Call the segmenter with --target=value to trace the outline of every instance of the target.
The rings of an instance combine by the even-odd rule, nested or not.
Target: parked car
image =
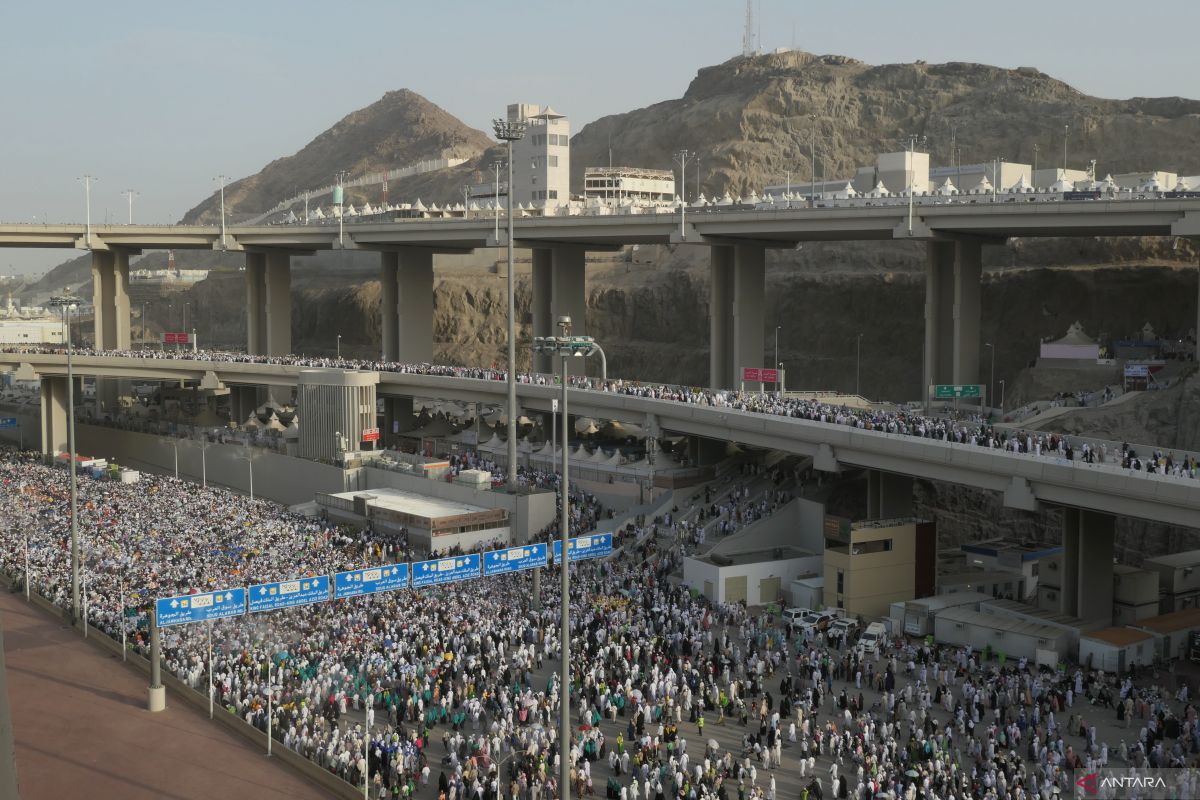
[[[783,624],[794,630],[806,614],[811,613],[811,610],[803,607],[793,607],[784,611],[782,615]]]
[[[833,621],[830,625],[826,632],[827,638],[832,642],[836,640],[843,646],[854,640],[858,633],[859,627],[857,622],[852,619],[841,618]]]
[[[886,627],[882,622],[873,622],[867,626],[860,638],[858,644],[860,651],[864,654],[872,654],[877,652],[882,644],[886,641],[887,634]]]

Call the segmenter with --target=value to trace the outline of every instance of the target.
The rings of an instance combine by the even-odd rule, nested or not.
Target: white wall
[[[770,516],[752,523],[733,535],[722,539],[710,551],[722,555],[761,551],[781,547],[792,547],[818,554],[823,553],[824,545],[823,532],[824,504],[795,498]]]
[[[747,604],[752,606],[776,602],[776,597],[762,598],[760,591],[760,582],[765,578],[780,577],[780,592],[788,592],[793,580],[802,575],[818,572],[821,568],[821,555],[773,561],[765,561],[721,567],[691,558],[684,558],[684,584],[703,593],[705,580],[712,581],[715,597],[709,597],[715,602],[725,602],[724,589],[726,579],[730,577],[746,576]]]

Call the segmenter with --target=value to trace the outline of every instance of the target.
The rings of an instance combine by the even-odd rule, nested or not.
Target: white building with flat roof
[[[522,121],[527,124],[524,138],[513,142],[513,183],[511,198],[514,203],[538,207],[563,205],[570,201],[569,175],[570,171],[570,124],[568,118],[550,107],[533,104],[518,103],[508,105],[507,115],[508,121]]]
[[[363,525],[368,523],[377,531],[398,533],[403,529],[407,531],[409,544],[419,552],[424,551],[433,554],[444,554],[456,547],[468,552],[480,544],[507,545],[512,538],[507,508],[487,508],[456,500],[396,488],[382,487],[368,490],[317,495],[315,499],[331,521]]]
[[[645,202],[670,202],[674,199],[675,191],[674,173],[670,171],[623,166],[610,167],[586,167],[584,174],[584,200],[597,199],[610,202],[630,199]]]

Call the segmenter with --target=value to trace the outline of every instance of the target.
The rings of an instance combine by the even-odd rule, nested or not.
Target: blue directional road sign
[[[613,549],[611,533],[593,533],[568,540],[569,554],[569,561],[579,561],[611,555]],[[555,540],[553,550],[556,564],[561,557],[561,540]]]
[[[483,563],[483,576],[493,576],[547,566],[547,547],[545,543],[536,543],[506,549],[490,551],[484,554]]]
[[[407,588],[408,584],[409,566],[406,562],[337,573],[334,584],[335,598],[339,599]]]
[[[9,417],[0,418],[0,429],[14,429],[18,427],[18,422],[17,418]]]
[[[412,563],[412,584],[413,588],[437,585],[480,577],[480,554],[470,554]]]
[[[163,627],[222,618],[240,616],[246,614],[246,590],[241,587],[189,595],[183,595],[157,599],[156,604],[156,619],[158,627]]]
[[[329,576],[323,575],[255,585],[248,588],[249,605],[248,609],[250,613],[270,611],[278,609],[329,601]]]

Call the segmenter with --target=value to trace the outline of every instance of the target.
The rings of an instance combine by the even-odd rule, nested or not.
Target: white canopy
[[[979,182],[970,191],[971,194],[979,194],[992,193],[994,187],[985,174]]]
[[[936,190],[938,195],[943,196],[950,196],[958,194],[958,190],[955,186],[950,178],[947,178],[941,186]]]

